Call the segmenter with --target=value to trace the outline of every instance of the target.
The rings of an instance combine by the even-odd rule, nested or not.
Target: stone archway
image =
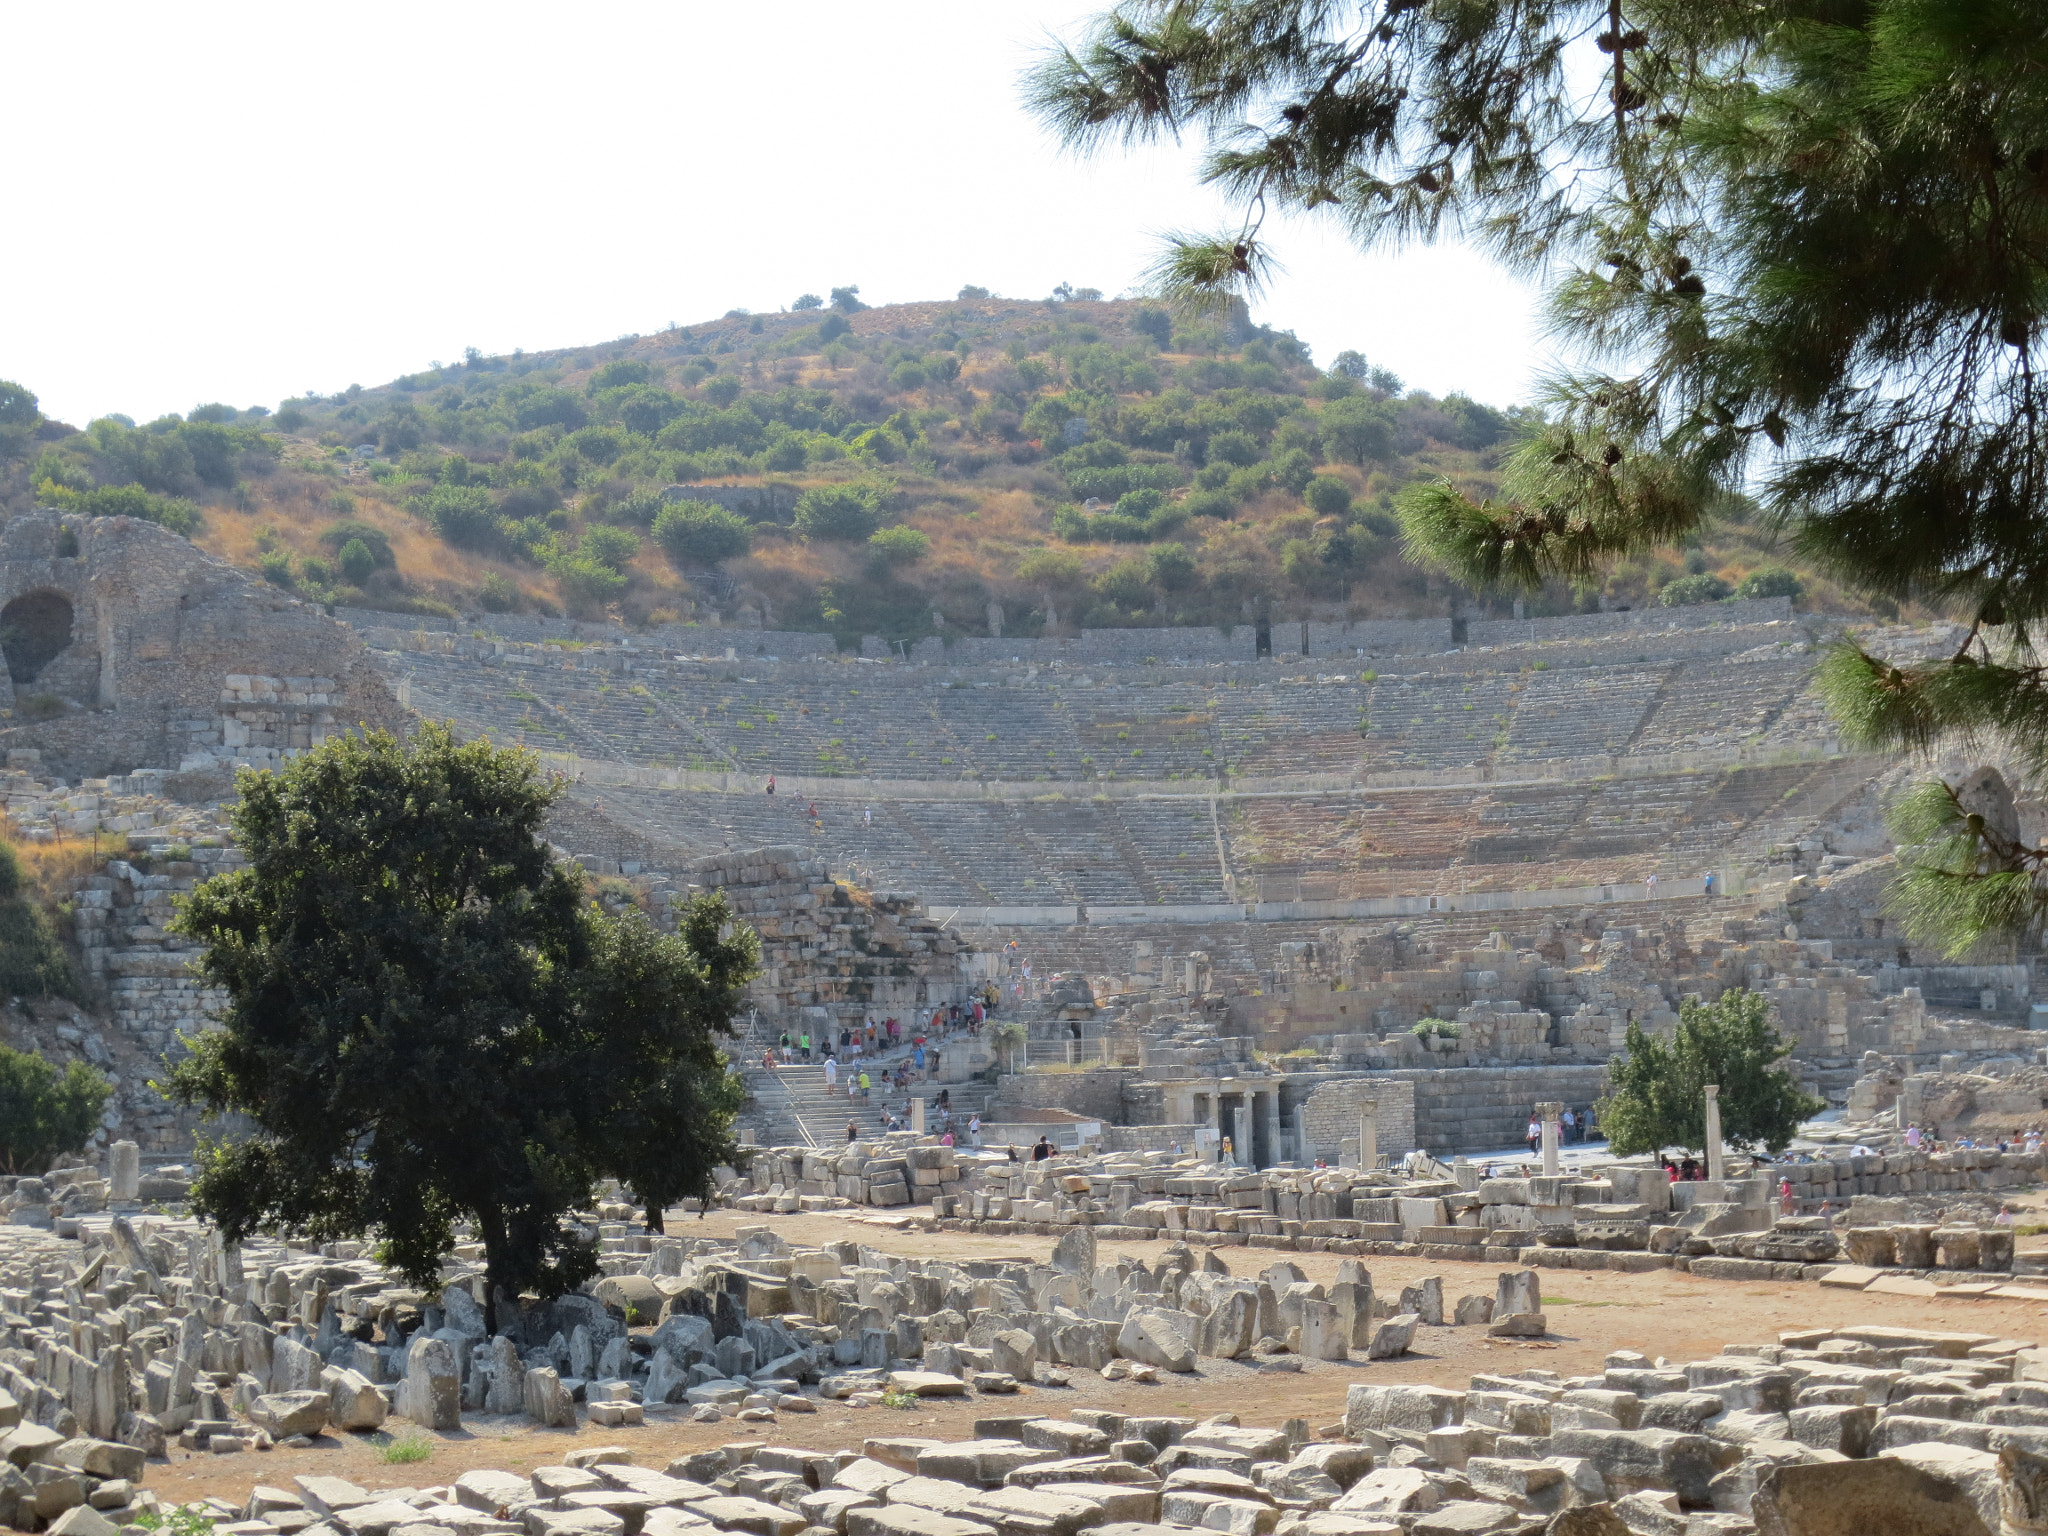
[[[0,656],[4,656],[10,680],[18,686],[33,682],[54,659],[73,642],[74,615],[73,604],[60,593],[46,589],[28,592],[0,607]]]

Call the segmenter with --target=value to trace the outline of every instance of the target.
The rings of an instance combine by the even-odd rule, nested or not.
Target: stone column
[[[1241,1101],[1233,1112],[1235,1129],[1233,1142],[1234,1162],[1239,1166],[1248,1168],[1253,1166],[1251,1153],[1252,1113],[1248,1102]],[[1241,1097],[1247,1100],[1251,1097],[1247,1094]]]
[[[1543,1177],[1555,1177],[1559,1175],[1559,1117],[1562,1111],[1562,1102],[1542,1102],[1536,1105],[1541,1131],[1542,1167]]]
[[[1281,1123],[1279,1109],[1279,1092],[1276,1088],[1261,1095],[1261,1117],[1267,1141],[1267,1155],[1269,1164],[1285,1160],[1281,1149]]]
[[[115,1201],[131,1202],[139,1200],[140,1157],[138,1144],[128,1139],[114,1142],[110,1154],[110,1198]]]
[[[1305,1165],[1312,1165],[1314,1161],[1314,1151],[1309,1140],[1305,1105],[1298,1105],[1294,1117],[1294,1152],[1295,1160]]]
[[[924,1097],[918,1096],[911,1099],[911,1130],[922,1137],[926,1131],[926,1101]]]
[[[1705,1090],[1705,1132],[1707,1168],[1707,1179],[1720,1182],[1725,1176],[1725,1168],[1718,1097],[1719,1085],[1706,1085]]]
[[[1360,1099],[1359,1104],[1358,1166],[1362,1171],[1370,1172],[1377,1166],[1377,1099]]]

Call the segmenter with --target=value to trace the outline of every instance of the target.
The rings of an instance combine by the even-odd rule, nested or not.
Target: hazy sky
[[[870,303],[951,296],[965,282],[1037,298],[1062,281],[1115,293],[1136,282],[1166,228],[1216,226],[1222,205],[1193,182],[1183,150],[1071,160],[1020,109],[1017,76],[1040,41],[1095,8],[1065,0],[746,4],[412,5],[170,7],[117,4],[18,8],[8,18],[15,67],[0,106],[10,160],[12,236],[0,246],[0,373],[39,392],[46,412],[76,423],[116,410],[143,419],[215,399],[242,406],[386,379],[477,346],[488,353],[595,342],[857,283]],[[1353,346],[1416,386],[1506,404],[1525,398],[1545,356],[1527,289],[1455,246],[1364,260],[1331,229],[1300,223],[1279,232],[1284,275],[1257,315],[1308,340],[1319,362]]]

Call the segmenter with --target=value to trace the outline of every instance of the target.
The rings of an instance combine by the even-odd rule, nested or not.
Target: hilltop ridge
[[[1499,608],[1419,570],[1404,558],[1392,503],[1401,486],[1439,476],[1483,496],[1530,412],[1414,391],[1352,351],[1319,368],[1299,340],[1236,312],[1189,320],[1146,300],[962,298],[868,308],[851,288],[774,315],[744,313],[592,346],[464,359],[372,386],[285,401],[275,413],[211,405],[144,425],[106,417],[80,432],[41,422],[8,498],[154,517],[279,586],[324,603],[460,616],[485,611],[831,631],[842,643],[1160,625],[1229,625],[1275,618],[1403,618]],[[1855,607],[1809,572],[1785,570],[1760,532],[1736,521],[1693,550],[1618,566],[1599,588],[1553,589],[1526,606],[1531,614],[1798,592],[1822,606]]]

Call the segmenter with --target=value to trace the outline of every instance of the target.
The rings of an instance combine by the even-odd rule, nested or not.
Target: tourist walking
[[[847,1126],[847,1143],[853,1143],[859,1139],[859,1131],[857,1123],[850,1119]]]
[[[1532,1114],[1526,1129],[1526,1138],[1529,1149],[1532,1154],[1537,1152],[1540,1146],[1542,1131],[1540,1120]]]
[[[835,1056],[828,1053],[824,1062],[824,1074],[826,1086],[828,1093],[832,1092],[836,1087],[838,1071],[838,1064]]]
[[[870,1098],[871,1082],[869,1073],[863,1069],[859,1075],[858,1081],[861,1098],[865,1101]]]
[[[971,1148],[979,1150],[982,1146],[982,1125],[978,1114],[970,1119],[968,1130]]]

